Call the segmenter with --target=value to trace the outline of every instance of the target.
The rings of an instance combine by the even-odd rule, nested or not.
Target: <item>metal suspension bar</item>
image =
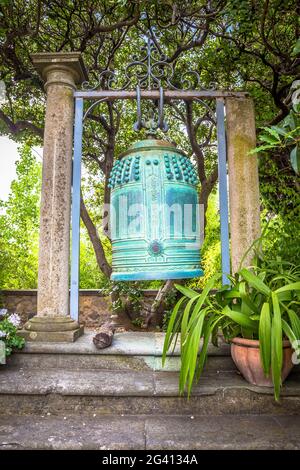
[[[138,85],[136,90],[137,108],[137,120],[134,125],[133,127],[135,131],[137,131],[141,130],[144,126],[144,124],[142,120],[141,101],[141,93],[140,86]]]
[[[75,115],[74,138],[74,151],[73,166],[72,189],[72,237],[71,260],[71,278],[70,301],[70,310],[71,318],[78,321],[79,317],[79,273],[80,251],[80,196],[81,174],[82,141],[83,121],[83,98],[75,98]]]
[[[216,100],[217,128],[218,156],[218,168],[219,190],[220,221],[221,225],[221,253],[222,275],[222,285],[229,284],[229,281],[227,275],[230,274],[230,257],[229,234],[228,200],[227,183],[226,147],[225,125],[224,116],[224,101],[221,97]]]
[[[244,97],[250,95],[246,92],[236,92],[216,90],[204,90],[200,91],[194,90],[164,90],[164,100],[166,101],[174,99],[180,99],[190,101],[199,98],[211,98],[234,97]],[[78,91],[74,93],[75,98],[96,99],[106,98],[108,102],[119,99],[137,99],[137,91],[119,90],[102,90],[96,91],[90,90],[92,91]],[[141,99],[146,99],[159,100],[160,96],[160,90],[141,90]]]

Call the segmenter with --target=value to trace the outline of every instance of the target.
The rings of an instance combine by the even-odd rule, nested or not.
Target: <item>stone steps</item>
[[[115,335],[113,345],[109,348],[100,351],[95,348],[92,342],[93,333],[87,333],[75,343],[27,343],[24,350],[11,356],[6,366],[0,367],[0,414],[32,414],[36,416],[44,416],[48,413],[59,416],[64,413],[76,412],[88,416],[95,415],[134,414],[138,415],[165,414],[179,414],[220,415],[245,413],[250,414],[300,414],[300,379],[299,369],[295,369],[283,388],[281,405],[274,402],[272,389],[255,387],[249,384],[238,374],[230,355],[229,345],[221,342],[219,349],[210,345],[208,361],[201,379],[189,400],[178,395],[178,372],[180,364],[179,349],[175,348],[174,355],[169,357],[166,367],[162,370],[161,359],[164,335],[160,333],[119,333]]]
[[[162,365],[162,360],[161,356],[149,355],[144,355],[106,354],[63,354],[63,355],[48,353],[16,353],[7,360],[7,366],[28,369],[36,369],[47,370],[51,369],[92,370],[109,370],[162,371],[180,371],[180,360],[179,356],[168,357],[164,367]],[[207,358],[206,369],[213,370],[237,370],[230,356],[212,355]]]
[[[0,372],[0,414],[26,414],[45,415],[49,413],[57,415],[74,412],[87,415],[128,414],[199,414],[203,415],[250,414],[300,414],[300,375],[296,370],[283,385],[281,404],[274,403],[272,388],[256,387],[249,384],[234,371],[211,371],[204,373],[199,383],[194,389],[190,399],[178,395],[178,372],[106,370],[57,370],[23,369],[8,367]]]
[[[112,346],[103,350],[97,350],[91,341],[94,333],[90,332],[81,337],[74,343],[27,343],[23,350],[12,355],[6,363],[11,367],[15,367],[46,370],[51,369],[77,369],[82,370],[91,369],[100,370],[104,369],[117,370],[169,370],[178,371],[180,367],[179,347],[176,347],[173,356],[169,355],[164,368],[162,366],[162,354],[164,337],[164,333],[141,333],[131,332],[115,334]],[[230,355],[230,347],[220,340],[220,347],[209,346],[207,366],[208,370],[236,370]]]
[[[120,333],[115,335],[112,347],[99,351],[93,346],[91,332],[72,344],[28,343],[23,351],[14,354],[4,366],[0,366],[0,449],[222,449],[299,449],[300,409],[300,370],[296,367],[283,386],[281,404],[275,403],[272,389],[255,387],[247,383],[238,373],[231,359],[229,346],[223,343],[217,348],[210,346],[208,361],[202,377],[189,400],[178,395],[178,370],[180,366],[179,349],[175,349],[174,355],[169,357],[166,368],[162,370],[161,362],[163,335],[159,333]]]
[[[141,449],[154,450],[231,450],[250,450],[254,449],[275,450],[293,450],[300,449],[300,416],[242,415],[238,416],[226,415],[216,416],[212,415],[178,416],[174,415],[158,416],[128,415],[100,416],[90,417],[64,415],[60,417],[54,416],[39,417],[33,416],[0,416],[0,450],[20,449],[61,450],[137,450]],[[101,454],[98,460],[101,464]]]

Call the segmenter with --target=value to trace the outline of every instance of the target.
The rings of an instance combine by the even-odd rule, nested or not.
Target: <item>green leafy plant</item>
[[[164,331],[166,331],[168,326],[170,317],[172,313],[175,302],[176,303],[178,296],[178,292],[179,291],[174,288],[172,288],[167,294],[164,300],[163,307],[164,314],[163,312],[162,329]]]
[[[141,303],[143,296],[142,290],[139,287],[138,282],[115,282],[110,284],[110,290],[107,292],[111,295],[112,301],[112,310],[117,313],[121,310],[125,310],[129,306],[133,313],[139,313],[141,307]]]
[[[12,314],[8,314],[6,309],[0,309],[0,340],[5,342],[5,352],[7,357],[12,353],[14,348],[22,349],[25,343],[25,339],[18,335],[17,331],[20,324],[20,319],[18,315],[14,313]]]
[[[300,171],[300,89],[300,80],[295,80],[292,84],[290,89],[291,107],[289,114],[281,121],[276,126],[274,125],[267,127],[261,127],[265,131],[259,137],[259,139],[262,143],[262,145],[255,148],[249,153],[254,153],[277,148],[288,148],[290,152],[290,161],[293,168],[298,175]],[[300,52],[300,39],[298,39],[295,44],[291,56],[296,57]]]
[[[300,80],[295,80],[291,87],[291,95],[292,107],[288,115],[281,121],[276,126],[274,125],[267,127],[262,127],[264,132],[259,136],[259,140],[262,142],[262,145],[258,146],[250,152],[250,154],[278,148],[285,149],[283,148],[288,148],[290,152],[290,161],[293,168],[298,175],[300,171],[300,104],[299,100],[300,92]],[[293,55],[299,54],[299,41],[298,39],[293,51]]]
[[[296,173],[300,173],[300,115],[292,110],[287,117],[278,126],[262,127],[265,132],[258,137],[262,141],[262,145],[258,146],[249,153],[255,153],[270,149],[291,147],[290,156],[291,165]]]
[[[180,335],[181,365],[179,384],[180,393],[184,392],[186,388],[189,396],[194,382],[199,380],[206,360],[208,347],[210,339],[217,346],[217,335],[219,328],[227,342],[236,337],[240,337],[259,340],[261,360],[265,375],[271,375],[274,386],[274,396],[277,401],[280,395],[282,360],[282,342],[284,337],[288,338],[292,344],[300,340],[300,276],[298,267],[278,261],[276,265],[265,266],[263,270],[257,266],[251,269],[242,268],[235,276],[230,278],[231,284],[224,286],[213,295],[211,291],[220,278],[220,274],[213,276],[201,293],[179,285],[175,286],[183,295],[175,306],[170,319],[166,334],[163,351],[163,365],[168,351],[175,346]],[[277,270],[280,263],[281,271]]]

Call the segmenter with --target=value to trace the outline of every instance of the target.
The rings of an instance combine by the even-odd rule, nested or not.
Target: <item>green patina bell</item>
[[[200,268],[200,215],[196,187],[198,180],[194,167],[188,158],[172,144],[163,140],[150,139],[137,142],[128,150],[121,155],[114,165],[109,182],[111,189],[111,204],[112,280],[119,281],[173,279],[197,277],[203,274]]]

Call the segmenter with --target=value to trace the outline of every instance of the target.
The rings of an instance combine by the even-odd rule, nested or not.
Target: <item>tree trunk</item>
[[[145,321],[145,327],[149,327],[152,321],[159,309],[162,305],[168,293],[170,292],[174,285],[174,280],[168,279],[159,290],[153,303],[151,307],[151,309]]]
[[[100,269],[109,279],[111,275],[112,269],[107,260],[104,251],[101,241],[96,228],[94,224],[89,215],[83,200],[82,196],[81,194],[80,208],[80,212],[81,218],[88,232],[89,237],[93,246],[95,253],[97,262]]]

